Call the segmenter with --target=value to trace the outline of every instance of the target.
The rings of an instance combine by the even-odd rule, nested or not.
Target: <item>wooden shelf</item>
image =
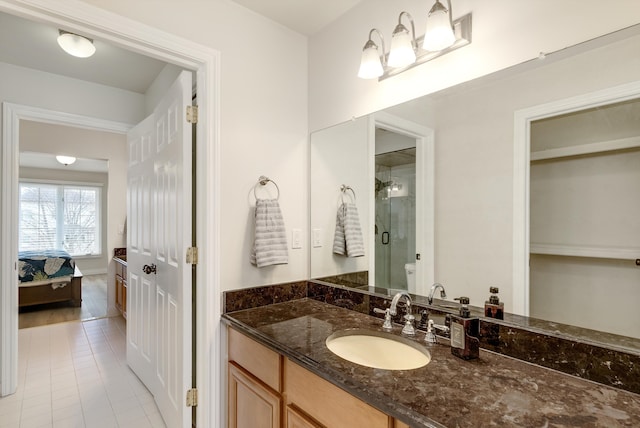
[[[640,148],[640,136],[626,138],[579,145],[539,151],[531,152],[530,161],[536,161],[567,157],[585,155],[627,149]]]
[[[530,253],[534,254],[581,257],[602,258],[624,260],[633,260],[640,259],[640,248],[609,247],[605,247],[570,245],[548,244],[536,244],[532,243],[530,246]]]

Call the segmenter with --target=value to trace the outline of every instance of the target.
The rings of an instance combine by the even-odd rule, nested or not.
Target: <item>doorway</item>
[[[93,35],[170,63],[186,69],[197,70],[197,78],[200,118],[196,128],[199,143],[196,148],[197,160],[196,174],[198,207],[195,217],[200,240],[200,250],[210,256],[210,262],[199,268],[196,277],[196,287],[199,297],[196,303],[196,322],[199,326],[196,337],[197,347],[196,364],[200,398],[208,404],[200,407],[196,414],[197,426],[212,425],[211,420],[221,413],[219,400],[220,390],[219,348],[220,334],[212,320],[220,318],[219,282],[215,274],[218,262],[215,250],[218,238],[214,233],[219,223],[217,195],[212,189],[218,185],[219,161],[215,155],[218,145],[216,133],[218,116],[217,108],[218,86],[216,73],[219,55],[217,51],[143,25],[138,25],[127,19],[112,15],[100,9],[88,6],[81,11],[68,10],[62,5],[50,5],[46,8],[11,0],[0,0],[0,10],[24,16]],[[15,272],[13,262],[17,257],[16,218],[11,210],[2,209],[2,242],[0,246],[2,262],[2,304],[0,319],[0,395],[6,395],[15,390],[17,379],[17,309],[8,303],[17,301],[17,290],[11,286]],[[10,142],[17,139],[20,115],[7,115],[4,107],[3,145],[2,150],[2,207],[16,206],[16,187],[11,184],[16,181],[18,166],[18,146]],[[32,120],[39,119],[38,114]]]
[[[86,141],[85,135],[79,136],[73,128],[23,120],[20,136],[19,205],[19,251],[37,251],[44,248],[62,248],[70,254],[79,270],[75,280],[81,284],[81,303],[79,307],[67,301],[50,301],[43,299],[36,302],[26,302],[21,290],[19,324],[20,329],[62,322],[89,320],[108,317],[108,284],[107,273],[110,257],[108,242],[108,219],[119,217],[118,208],[127,204],[124,193],[119,201],[109,201],[109,162],[105,159],[78,157],[71,163],[65,164],[57,160],[55,153],[68,153],[68,142],[74,140]],[[119,153],[124,158],[126,154],[123,135],[81,130],[92,141],[106,138],[115,143],[121,141]],[[104,144],[104,148],[116,153],[117,144]],[[120,228],[117,235],[124,237]]]
[[[378,252],[381,251],[380,280],[389,284],[388,289],[401,289],[417,295],[426,295],[430,286],[434,281],[435,273],[434,212],[435,146],[433,130],[397,116],[382,112],[375,114],[370,122],[370,136],[369,140],[371,189],[369,198],[376,203],[370,204],[369,218],[376,219],[369,251],[376,256],[370,258],[369,271],[376,281],[375,286],[378,287]],[[396,230],[398,237],[397,241],[400,251],[389,251],[392,238],[392,229]],[[387,153],[378,159],[377,154]],[[378,163],[387,165],[376,167]],[[384,210],[390,214],[383,214]]]
[[[374,227],[375,249],[375,285],[379,287],[396,290],[415,290],[416,226],[416,139],[380,128],[376,128],[375,161],[375,223]]]
[[[529,316],[531,312],[531,262],[537,263],[541,258],[551,259],[545,254],[538,258],[534,253],[566,253],[562,256],[573,260],[580,258],[620,259],[629,257],[632,261],[638,251],[616,251],[612,254],[609,247],[603,254],[600,248],[595,253],[592,246],[575,251],[576,246],[567,253],[567,245],[534,245],[537,233],[532,231],[531,183],[531,162],[539,158],[540,153],[532,153],[531,128],[533,123],[554,117],[567,115],[584,110],[598,108],[616,103],[623,103],[640,97],[640,81],[610,88],[517,111],[514,122],[514,205],[513,254],[514,258],[513,273],[513,312],[520,315]],[[566,153],[581,161],[592,156],[586,151],[576,151],[572,153],[573,148]],[[617,150],[629,150],[633,147],[615,147],[619,143],[605,143],[601,148],[613,147]],[[562,153],[563,149],[547,150],[552,154]],[[540,158],[537,162],[551,162]],[[589,147],[594,148],[601,143],[597,143]],[[629,237],[636,236],[630,232]]]

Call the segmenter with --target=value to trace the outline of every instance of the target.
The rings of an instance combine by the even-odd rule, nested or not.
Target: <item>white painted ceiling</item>
[[[235,0],[235,3],[242,5],[291,29],[307,36],[314,34],[362,1],[363,0]]]
[[[139,93],[144,93],[165,65],[165,63],[115,46],[95,39],[96,54],[89,58],[76,58],[65,53],[57,44],[58,28],[50,25],[24,19],[10,14],[0,13],[0,61],[7,63],[105,85]]]

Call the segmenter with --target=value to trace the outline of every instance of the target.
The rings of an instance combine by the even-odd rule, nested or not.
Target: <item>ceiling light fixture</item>
[[[73,164],[76,160],[76,157],[60,155],[57,155],[56,158],[57,161],[62,164],[66,166]]]
[[[91,56],[95,53],[96,49],[93,43],[93,40],[83,36],[62,30],[59,30],[59,34],[57,41],[61,48],[70,55],[81,58],[86,58]]]
[[[401,12],[398,18],[398,23],[393,32],[390,51],[387,56],[384,47],[383,35],[375,28],[370,31],[368,40],[363,51],[358,77],[365,79],[371,79],[376,78],[380,81],[436,58],[471,43],[471,17],[470,13],[453,21],[452,14],[451,0],[447,0],[448,8],[443,5],[440,0],[436,0],[428,14],[426,31],[425,35],[416,39],[414,22],[410,14],[405,11]],[[378,52],[378,47],[371,39],[373,32],[377,32],[382,42],[382,52]],[[402,21],[403,15],[409,19],[411,26],[411,34]]]

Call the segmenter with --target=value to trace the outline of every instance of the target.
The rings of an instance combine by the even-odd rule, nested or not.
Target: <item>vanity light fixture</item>
[[[73,164],[76,160],[76,157],[71,156],[57,155],[56,158],[57,161],[62,164],[66,166]]]
[[[382,34],[379,30],[375,29],[370,30],[368,42],[364,45],[362,54],[360,68],[357,76],[364,79],[369,79],[382,76],[386,64],[384,39]],[[382,56],[378,50],[378,46],[373,42],[372,37],[374,33],[378,34],[382,45]]]
[[[388,62],[388,67],[404,67],[415,62],[416,58],[416,48],[415,27],[414,22],[411,16],[408,12],[404,11],[400,13],[398,20],[398,24],[393,31]],[[402,16],[404,15],[409,19],[411,26],[411,35],[408,30],[402,23]]]
[[[372,29],[369,34],[369,38],[363,50],[358,77],[365,79],[371,79],[376,78],[380,81],[443,55],[471,43],[471,13],[467,14],[455,20],[452,17],[451,0],[447,0],[447,8],[439,0],[435,1],[428,14],[427,21],[427,29],[424,36],[416,38],[414,22],[410,14],[405,11],[401,12],[398,18],[398,23],[392,34],[391,48],[389,54],[385,52],[383,36],[378,29]],[[377,32],[382,42],[382,52],[378,52],[378,47],[371,39],[373,32]],[[411,32],[401,23],[404,15],[410,20]]]
[[[93,43],[93,40],[83,36],[62,30],[59,30],[59,34],[57,41],[59,45],[64,51],[73,56],[81,58],[86,58],[91,56],[95,53],[96,49]]]
[[[423,49],[433,52],[445,49],[453,45],[456,40],[452,17],[451,1],[448,0],[448,9],[438,0],[436,0],[429,12],[427,18],[426,31],[423,43]]]

